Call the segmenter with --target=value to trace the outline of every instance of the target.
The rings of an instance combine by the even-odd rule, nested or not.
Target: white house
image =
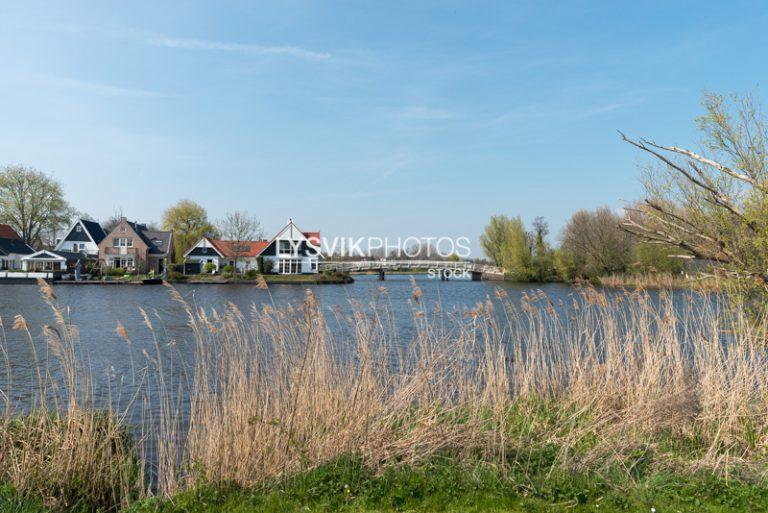
[[[97,258],[99,251],[98,244],[107,236],[99,223],[80,218],[71,226],[64,238],[59,241],[54,249],[55,252],[74,253],[84,253],[90,257]]]
[[[305,232],[299,229],[290,218],[288,222],[268,244],[260,254],[265,262],[269,261],[271,266],[271,272],[279,274],[312,274],[318,272],[320,252],[320,232]]]
[[[64,272],[67,268],[67,258],[52,251],[42,250],[21,258],[22,270],[30,272]]]
[[[198,272],[203,272],[207,263],[214,264],[214,272],[218,272],[227,265],[234,267],[236,265],[239,272],[244,272],[248,270],[258,270],[258,258],[261,252],[268,244],[267,240],[234,242],[204,237],[184,254],[185,262],[199,265]]]
[[[234,266],[236,255],[238,271],[243,272],[250,269],[257,269],[260,257],[271,274],[313,274],[318,272],[320,252],[320,232],[303,232],[290,219],[286,226],[280,230],[276,236],[269,240],[236,242],[207,238],[203,238],[185,253],[185,262],[196,264],[202,272],[208,263],[213,264],[216,273],[227,265]]]

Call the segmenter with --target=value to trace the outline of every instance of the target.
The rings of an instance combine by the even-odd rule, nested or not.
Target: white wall
[[[56,246],[56,251],[71,252],[81,252],[81,249],[75,247],[75,244],[85,244],[85,250],[84,250],[87,254],[95,256],[98,255],[98,246],[90,241],[84,242],[62,241]]]

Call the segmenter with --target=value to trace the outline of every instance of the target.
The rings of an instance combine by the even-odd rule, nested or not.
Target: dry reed
[[[397,328],[385,288],[365,306],[354,301],[344,308],[324,309],[310,291],[299,306],[253,306],[246,314],[230,303],[219,310],[196,310],[171,288],[172,297],[185,307],[196,351],[194,368],[187,386],[189,423],[182,423],[177,384],[167,381],[168,366],[159,350],[145,356],[155,395],[145,398],[158,414],[146,420],[137,444],[153,443],[155,457],[153,491],[166,496],[202,483],[233,481],[247,487],[317,466],[351,454],[374,468],[418,462],[440,455],[479,459],[503,469],[521,452],[538,447],[558,447],[552,467],[593,471],[628,462],[638,450],[653,455],[653,464],[681,471],[703,470],[761,478],[766,467],[764,455],[768,440],[768,359],[762,329],[730,305],[726,307],[710,297],[686,293],[601,292],[588,288],[573,292],[568,302],[553,303],[542,291],[531,292],[514,302],[504,290],[468,309],[429,308],[420,290],[413,286],[411,332],[406,338]],[[63,481],[74,466],[98,473],[106,470],[89,424],[96,417],[77,372],[63,375],[70,402],[51,407],[77,426],[70,450],[33,447],[14,448],[7,441],[14,420],[9,412],[0,428],[1,477],[25,490],[25,472],[34,464]],[[66,343],[55,352],[66,365],[75,365],[74,345]],[[684,457],[662,446],[664,438],[683,443],[691,449]],[[130,497],[131,479],[122,475],[121,497]],[[71,329],[62,316],[58,334]],[[144,312],[145,325],[156,335],[150,317]],[[68,337],[53,336],[52,348]],[[122,324],[117,329],[128,340]]]

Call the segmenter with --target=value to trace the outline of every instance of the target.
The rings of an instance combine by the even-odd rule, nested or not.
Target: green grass
[[[711,477],[684,477],[653,473],[633,483],[624,478],[614,480],[609,476],[566,474],[548,471],[535,474],[517,473],[512,469],[503,473],[493,467],[460,465],[455,461],[436,461],[416,468],[408,467],[388,470],[376,475],[358,462],[346,460],[333,463],[282,482],[250,490],[233,487],[202,488],[181,494],[170,501],[149,500],[133,505],[130,513],[202,513],[225,512],[241,513],[272,512],[393,512],[397,511],[448,512],[494,511],[517,512],[560,511],[595,512],[644,511],[715,512],[742,511],[768,511],[768,488],[734,483]]]
[[[529,455],[540,460],[541,466],[533,465],[526,469],[512,467],[503,472],[496,467],[481,464],[470,466],[451,459],[437,459],[416,467],[402,466],[376,473],[356,460],[343,459],[280,482],[269,483],[257,488],[245,489],[235,486],[202,487],[179,494],[171,500],[148,499],[134,504],[124,513],[195,513],[374,512],[546,512],[557,511],[596,512],[651,511],[652,507],[658,512],[705,512],[768,511],[768,487],[728,481],[710,475],[686,476],[658,473],[640,475],[634,480],[618,469],[601,474],[570,474],[546,468],[547,454]],[[40,500],[22,500],[8,487],[0,487],[0,513],[44,513]]]
[[[314,284],[338,284],[349,283],[353,281],[349,275],[338,273],[320,273],[316,274],[286,275],[276,275],[268,274],[262,275],[266,282],[270,284],[289,283]],[[181,278],[167,280],[172,283],[178,282],[200,284],[208,283],[213,284],[226,284],[230,283],[245,284],[255,284],[258,282],[254,279],[246,279],[239,277],[226,277],[222,275],[201,274],[199,275],[191,275]]]

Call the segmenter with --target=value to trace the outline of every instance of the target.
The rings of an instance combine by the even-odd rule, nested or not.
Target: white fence
[[[53,273],[49,272],[22,272],[4,271],[0,271],[0,279],[10,278],[25,279],[25,278],[32,279],[36,279],[40,278],[45,279],[53,279]]]

